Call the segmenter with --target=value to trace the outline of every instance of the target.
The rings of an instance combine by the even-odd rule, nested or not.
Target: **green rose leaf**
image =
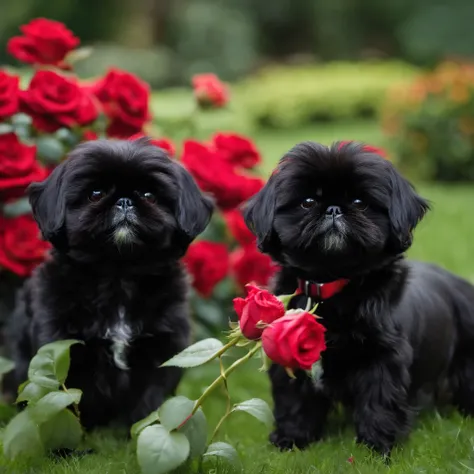
[[[274,423],[274,418],[271,410],[268,404],[263,399],[254,398],[249,400],[245,401],[234,406],[232,412],[242,411],[247,413],[251,415],[263,423],[270,427],[272,427]]]
[[[230,444],[222,442],[218,442],[211,444],[208,448],[206,452],[203,456],[208,457],[214,456],[226,459],[230,464],[236,467],[240,467],[240,460],[237,451]]]
[[[163,364],[162,367],[173,366],[185,368],[189,368],[202,365],[211,360],[212,360],[223,346],[222,342],[214,338],[209,338],[200,341],[190,346]]]
[[[153,411],[145,418],[135,423],[131,428],[131,435],[135,440],[140,433],[144,429],[149,426],[159,421],[159,418],[158,411]]]
[[[44,161],[50,163],[58,163],[64,156],[66,152],[64,146],[59,139],[51,136],[43,136],[38,138],[36,142],[37,148],[37,153],[40,158]]]
[[[158,414],[161,424],[171,432],[184,423],[186,419],[190,417],[195,404],[196,403],[183,396],[177,396],[167,400],[158,410]]]
[[[17,403],[25,401],[32,403],[36,402],[50,392],[51,390],[36,383],[32,382],[27,382],[20,391],[16,401]]]
[[[14,369],[15,365],[13,361],[9,359],[0,356],[0,375],[2,375],[6,374],[10,372]]]
[[[190,453],[189,457],[193,459],[202,455],[206,450],[208,430],[208,424],[204,413],[200,407],[197,412],[188,420],[185,423],[178,431],[185,434],[190,444]]]
[[[31,213],[31,207],[28,198],[24,197],[24,198],[17,199],[13,201],[3,205],[3,213],[5,217],[10,218],[14,218],[23,215]]]
[[[71,130],[66,128],[61,128],[56,132],[56,136],[58,140],[70,147],[77,145],[80,142],[81,138],[80,136]]]
[[[75,449],[81,441],[83,436],[83,432],[78,418],[68,409],[64,409],[41,425],[39,429],[41,439],[44,447],[48,450],[53,450],[63,448]]]
[[[190,449],[189,441],[183,433],[175,432],[170,433],[165,427],[156,424],[146,427],[139,435],[137,441],[137,456],[140,467],[143,474],[162,474],[167,473],[175,469],[186,461],[189,455]]]
[[[43,455],[44,449],[40,437],[38,426],[30,416],[30,412],[27,408],[12,419],[6,428],[3,437],[3,451],[6,458],[13,459],[19,456],[35,457]]]
[[[47,344],[41,347],[31,361],[28,372],[28,377],[30,381],[49,389],[53,390],[57,390],[60,384],[65,382],[68,372],[70,364],[70,347],[75,344],[83,344],[83,342],[75,340],[62,340]]]
[[[80,399],[80,394],[73,394],[61,391],[55,391],[47,394],[42,398],[31,408],[31,417],[36,423],[41,424],[49,420],[61,411],[74,403],[78,403]]]

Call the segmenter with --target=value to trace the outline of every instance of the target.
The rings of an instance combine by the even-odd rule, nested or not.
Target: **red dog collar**
[[[311,281],[303,280],[298,279],[298,283],[299,291],[312,299],[316,301],[320,301],[325,300],[330,298],[341,291],[350,281],[346,279],[341,279],[330,282],[324,283],[316,283]]]

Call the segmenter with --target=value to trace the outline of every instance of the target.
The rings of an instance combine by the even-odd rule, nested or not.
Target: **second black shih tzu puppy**
[[[291,294],[299,287],[302,294],[293,299],[292,306],[305,308],[308,297],[320,303],[317,311],[326,329],[327,349],[322,355],[322,376],[316,383],[304,373],[297,373],[296,379],[290,379],[283,368],[275,365],[270,370],[275,410],[276,428],[270,440],[280,448],[304,447],[322,436],[327,416],[334,402],[339,401],[352,410],[358,440],[386,455],[390,452],[396,440],[409,431],[413,416],[423,400],[449,394],[453,403],[465,414],[474,414],[474,286],[437,266],[405,260],[403,254],[412,244],[412,231],[428,209],[428,204],[396,170],[390,162],[356,143],[345,144],[337,143],[330,147],[310,142],[297,145],[286,154],[263,190],[251,200],[246,210],[246,221],[257,236],[260,249],[269,254],[282,266],[274,287],[275,294]]]
[[[46,181],[30,186],[29,193],[33,212],[44,238],[53,244],[51,258],[38,267],[20,294],[9,332],[11,349],[16,365],[14,386],[26,380],[29,360],[43,344],[62,339],[79,339],[86,343],[71,348],[71,366],[66,385],[84,390],[80,410],[82,424],[88,428],[114,421],[130,424],[144,417],[161,404],[166,396],[174,392],[182,373],[177,368],[158,368],[162,363],[186,347],[189,337],[188,282],[180,261],[189,244],[208,225],[213,209],[211,200],[203,196],[192,178],[182,166],[168,157],[165,152],[145,141],[110,141],[100,140],[79,145],[62,164],[57,167]]]

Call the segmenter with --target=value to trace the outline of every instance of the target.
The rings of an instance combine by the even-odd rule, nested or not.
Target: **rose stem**
[[[230,366],[217,378],[214,381],[202,394],[200,398],[197,400],[191,415],[194,415],[198,409],[213,390],[236,369],[255,355],[261,347],[261,342],[259,342],[244,356],[236,361]]]
[[[211,437],[210,442],[211,443],[217,434],[219,430],[223,423],[227,418],[230,415],[232,407],[230,393],[228,387],[227,379],[224,376],[224,386],[226,394],[227,400],[226,412],[225,413],[221,418],[216,426],[214,431]],[[222,358],[219,359],[220,362],[221,374],[225,374],[224,366],[222,360]]]

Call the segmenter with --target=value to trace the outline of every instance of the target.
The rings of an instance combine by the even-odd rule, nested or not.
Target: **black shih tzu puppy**
[[[413,416],[422,401],[450,393],[452,402],[465,414],[474,414],[474,286],[437,266],[405,260],[403,254],[412,244],[412,231],[428,209],[428,204],[396,170],[391,163],[362,145],[336,143],[329,148],[311,141],[297,145],[286,154],[264,188],[249,203],[245,212],[247,224],[257,236],[260,249],[269,254],[282,266],[274,287],[275,294],[291,294],[299,288],[302,292],[292,300],[293,307],[305,308],[308,298],[320,303],[317,312],[326,328],[327,349],[322,355],[322,375],[316,383],[301,371],[294,380],[289,378],[282,367],[274,365],[270,371],[275,408],[276,428],[270,439],[279,448],[304,447],[322,436],[328,413],[336,400],[352,411],[358,440],[388,456],[396,439],[408,433]]]
[[[44,238],[53,244],[52,257],[36,269],[32,277],[26,282],[11,321],[10,334],[11,350],[16,363],[15,386],[26,380],[29,361],[42,345],[56,340],[81,339],[86,343],[71,348],[71,365],[66,385],[84,390],[80,410],[82,424],[88,428],[114,421],[130,424],[142,418],[158,407],[175,389],[181,377],[181,370],[174,368],[158,368],[161,364],[187,346],[190,330],[188,303],[188,281],[180,261],[189,244],[208,225],[213,209],[212,201],[201,193],[193,179],[183,167],[147,141],[112,141],[100,140],[79,145],[70,155],[44,182],[31,185],[29,194],[33,212]]]

